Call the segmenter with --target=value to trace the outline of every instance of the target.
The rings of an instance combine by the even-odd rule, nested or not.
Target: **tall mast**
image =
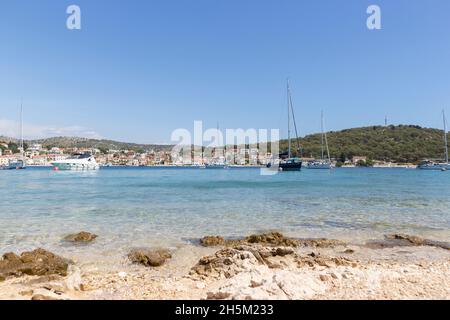
[[[323,110],[321,110],[321,160],[324,160],[324,136],[323,119]]]
[[[328,143],[326,130],[324,128],[323,111],[322,109],[322,124],[323,136],[325,140],[325,144],[327,153],[328,161],[332,162],[331,161],[330,152],[329,150],[329,147]]]
[[[23,99],[21,99],[20,116],[20,134],[21,136],[20,141],[21,157],[23,161],[24,155],[24,150],[23,133]]]
[[[291,146],[290,129],[290,106],[291,108],[290,101],[291,101],[290,94],[289,79],[287,79],[287,98],[288,116],[288,158],[291,158]]]
[[[442,110],[443,119],[444,129],[444,134],[445,152],[445,160],[447,164],[449,162],[448,147],[447,134],[446,123],[445,112],[446,111]]]

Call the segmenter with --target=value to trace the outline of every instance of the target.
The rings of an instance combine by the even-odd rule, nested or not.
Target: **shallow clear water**
[[[259,169],[204,170],[187,168],[108,168],[95,172],[55,172],[47,168],[30,168],[17,171],[0,171],[0,253],[7,251],[19,251],[42,247],[59,252],[76,254],[88,250],[83,246],[69,246],[60,240],[69,233],[84,230],[96,233],[100,236],[89,248],[90,252],[107,256],[121,253],[131,247],[146,246],[175,246],[209,234],[218,234],[230,237],[243,236],[253,232],[278,230],[292,236],[307,237],[336,237],[354,241],[380,237],[388,232],[403,232],[448,241],[450,237],[450,172],[437,172],[406,169],[363,169],[305,170],[301,172],[283,173],[272,176],[261,176]]]

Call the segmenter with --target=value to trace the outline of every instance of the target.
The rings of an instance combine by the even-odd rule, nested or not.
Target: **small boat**
[[[331,169],[332,167],[330,159],[330,154],[328,144],[327,136],[325,131],[324,131],[323,110],[321,113],[321,159],[308,162],[306,166],[309,169]],[[325,158],[325,157],[325,148],[326,146],[327,158]]]
[[[221,153],[223,154],[217,157],[217,154],[215,158],[214,158],[209,162],[204,164],[204,167],[207,169],[224,169],[228,168],[225,157],[224,156],[224,151],[226,154],[226,146],[225,146]],[[217,123],[217,132],[220,132],[219,127],[219,123]],[[213,150],[215,154],[217,152],[217,148],[216,150],[215,146]]]
[[[228,167],[225,161],[217,160],[218,161],[213,161],[210,163],[206,163],[205,166],[206,169],[226,169]]]
[[[289,158],[285,160],[281,162],[280,162],[279,166],[281,171],[300,171],[302,167],[302,160],[299,158]]]
[[[424,160],[418,165],[418,169],[425,170],[436,170],[445,171],[450,170],[450,163],[446,162],[431,160]]]
[[[26,169],[25,161],[21,159],[19,160],[10,161],[8,165],[3,169],[10,170],[21,170]]]
[[[225,169],[227,165],[223,164],[211,163],[213,164],[206,164],[205,167],[207,169]]]
[[[417,168],[423,170],[435,170],[446,171],[450,170],[450,165],[449,161],[448,148],[447,134],[446,123],[445,111],[443,109],[442,111],[444,130],[444,143],[445,155],[445,159],[444,161],[434,160],[425,160],[420,163]]]
[[[292,113],[292,118],[295,130],[297,142],[297,152],[300,152],[300,147],[297,129],[295,118],[291,93],[290,89],[289,80],[287,82],[287,87],[288,121],[288,152],[287,158],[279,162],[279,170],[284,171],[300,171],[302,167],[302,160],[296,157],[292,157],[291,146],[291,115]]]
[[[65,170],[63,171],[70,170],[78,171],[93,170],[98,170],[100,167],[93,156],[89,153],[78,153],[80,154],[75,154],[66,160],[56,161],[52,163],[54,170],[58,171],[59,170]]]
[[[307,163],[306,168],[309,169],[331,169],[332,167],[330,162],[325,160],[317,160],[315,161],[311,161]]]

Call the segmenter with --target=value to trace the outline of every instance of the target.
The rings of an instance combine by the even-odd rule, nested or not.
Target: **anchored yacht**
[[[292,123],[293,121],[296,136],[297,148],[297,153],[300,153],[300,146],[295,117],[292,99],[290,87],[288,79],[287,82],[287,101],[288,117],[287,121],[288,133],[288,149],[286,153],[280,154],[280,160],[277,162],[273,160],[267,164],[267,168],[271,168],[273,166],[278,165],[278,169],[281,171],[300,171],[302,167],[302,160],[297,157],[292,157],[291,146],[291,114],[292,116]]]
[[[332,169],[332,167],[329,148],[328,143],[327,135],[325,131],[324,130],[324,122],[323,111],[322,109],[321,116],[321,159],[308,162],[306,167],[309,169]],[[325,158],[325,146],[326,148],[327,158]]]
[[[97,163],[94,157],[89,153],[84,153],[80,154],[75,154],[66,160],[56,161],[52,163],[54,170],[74,170],[78,171],[91,170],[98,170],[100,166]]]
[[[447,132],[446,121],[445,112],[446,111],[442,110],[443,123],[444,127],[444,143],[445,157],[444,161],[439,161],[427,160],[423,161],[418,165],[418,169],[427,170],[433,170],[450,171],[449,154],[448,149]]]
[[[19,146],[20,154],[20,159],[10,160],[8,165],[4,168],[2,169],[13,170],[17,170],[26,169],[26,163],[24,155],[24,149],[23,128],[23,104],[21,101],[20,112],[20,142]]]

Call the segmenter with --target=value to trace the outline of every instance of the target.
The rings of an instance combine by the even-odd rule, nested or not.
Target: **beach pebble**
[[[204,282],[198,282],[196,285],[197,288],[200,289],[204,289],[206,286]]]
[[[23,290],[25,291],[20,291],[19,294],[23,296],[32,296],[34,292],[33,290]]]
[[[53,297],[40,294],[35,294],[37,295],[32,296],[31,300],[58,300],[58,299]]]
[[[335,279],[339,280],[343,277],[338,273],[332,272],[331,274],[330,272],[330,276]]]
[[[321,274],[319,277],[321,281],[326,282],[330,280],[330,277],[327,275]]]
[[[263,285],[264,284],[260,281],[251,280],[250,285],[251,288],[254,288],[259,287]]]
[[[222,292],[218,291],[220,292],[208,292],[207,295],[206,299],[209,300],[222,300],[227,298],[230,297],[231,294],[227,292]]]

